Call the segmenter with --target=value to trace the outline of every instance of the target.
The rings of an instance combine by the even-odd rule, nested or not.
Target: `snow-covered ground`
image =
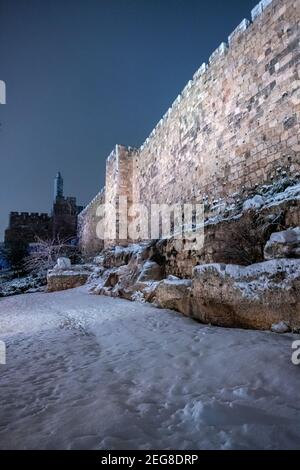
[[[84,287],[74,290],[48,294],[41,293],[21,295],[0,299],[0,339],[7,343],[7,364],[0,367],[0,449],[193,449],[300,448],[300,367],[291,363],[291,344],[295,337],[291,334],[279,336],[273,333],[224,329],[201,325],[177,313],[157,309],[150,305],[105,297],[89,295]]]
[[[11,271],[6,274],[2,275],[0,271],[0,297],[4,297],[23,293],[40,292],[45,290],[46,280],[46,276],[40,275],[28,275],[23,277],[17,278],[18,277],[13,278]]]

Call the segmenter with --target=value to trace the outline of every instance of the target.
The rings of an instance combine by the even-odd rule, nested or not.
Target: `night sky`
[[[62,172],[65,182],[65,194],[77,196],[79,204],[86,204],[100,189],[104,182],[105,160],[116,143],[139,147],[197,69],[245,17],[250,19],[250,11],[259,0],[5,0],[0,0],[0,79],[7,83],[7,105],[0,105],[0,204],[0,241],[7,225],[9,211],[50,212],[53,195],[53,179],[58,169]]]

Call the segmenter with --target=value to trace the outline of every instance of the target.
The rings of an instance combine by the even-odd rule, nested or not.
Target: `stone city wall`
[[[252,22],[244,19],[229,37],[211,56],[208,63],[201,66],[139,150],[117,145],[108,159],[106,170],[106,202],[113,203],[121,195],[126,195],[130,203],[168,203],[205,202],[207,217],[217,203],[235,203],[235,198],[245,197],[253,188],[276,180],[278,176],[287,175],[296,176],[300,171],[300,7],[300,0],[263,0],[252,10]],[[91,234],[90,239],[96,236],[93,222],[89,228]],[[106,214],[108,224],[112,214]],[[94,212],[94,204],[88,209]],[[107,245],[116,243],[113,239]],[[91,218],[86,210],[86,218]]]

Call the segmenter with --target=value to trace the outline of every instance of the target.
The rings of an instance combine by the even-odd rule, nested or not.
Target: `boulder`
[[[271,327],[271,331],[280,334],[282,334],[290,332],[290,328],[288,324],[282,321],[280,323],[274,324]]]
[[[300,325],[300,260],[279,259],[251,265],[246,267],[235,265],[216,264],[204,265],[194,268],[194,276],[192,288],[192,316],[205,323],[228,327],[236,327],[260,329],[270,329],[272,325],[284,322],[293,329],[298,329]]]
[[[287,230],[273,233],[270,238],[265,247],[264,252],[264,256],[266,260],[269,260],[279,258],[300,258],[300,226],[295,228],[291,228]]]
[[[107,285],[107,281],[111,274],[112,270],[107,270],[103,272],[98,279],[95,279],[91,286],[89,288],[89,292],[92,294],[98,295],[102,295],[105,284]]]
[[[54,265],[54,270],[63,270],[70,269],[71,267],[71,262],[69,258],[65,257],[61,257],[59,258],[58,258],[55,267]]]
[[[149,243],[143,243],[139,244],[132,244],[124,247],[122,246],[117,246],[104,250],[101,255],[101,262],[106,269],[107,269],[120,267],[129,263],[132,259],[139,260],[143,260],[147,259],[149,250]]]
[[[255,195],[253,198],[249,199],[246,200],[243,205],[243,211],[253,210],[257,210],[261,208],[265,203],[265,201],[263,197],[259,195]]]
[[[153,280],[154,281],[163,279],[163,271],[162,266],[161,266],[157,263],[154,261],[147,261],[143,264],[141,273],[138,278],[138,282],[145,282]]]
[[[192,281],[187,279],[177,279],[173,277],[162,280],[164,281],[159,282],[155,290],[154,295],[154,302],[158,307],[176,310],[188,316],[192,316],[191,303],[191,296],[190,298],[191,291]]]
[[[85,284],[89,278],[91,276],[92,272],[89,266],[81,265],[75,265],[68,269],[57,269],[56,266],[53,270],[49,270],[47,274],[47,292],[51,292],[65,290],[74,288]]]
[[[107,269],[98,280],[96,284],[90,288],[90,293],[100,295],[119,296],[131,300],[131,297],[135,289],[134,288],[135,281],[137,276],[136,271],[137,267],[132,264],[128,265],[124,265],[116,268]]]
[[[47,275],[47,291],[50,292],[65,290],[74,288],[85,284],[89,276],[89,273],[79,272],[63,272],[59,273],[53,272]]]
[[[99,255],[95,257],[94,256],[93,263],[97,266],[103,267],[105,261],[105,257],[103,255]]]
[[[130,300],[135,300],[143,297],[146,301],[151,297],[158,280],[163,279],[163,269],[156,261],[145,260],[147,254],[149,255],[150,250],[149,246],[143,244],[139,247],[131,245],[127,249],[123,248],[118,248],[117,252],[124,253],[124,251],[131,254],[126,263],[119,266],[119,259],[116,266],[105,270],[95,286],[90,289],[91,294],[117,296]],[[124,262],[123,254],[122,259]]]
[[[129,293],[131,294],[126,297],[123,292],[123,297],[133,301],[148,302],[152,302],[154,298],[157,287],[159,283],[159,281],[148,281],[146,282],[139,282],[134,285],[131,289],[127,290],[127,294]]]

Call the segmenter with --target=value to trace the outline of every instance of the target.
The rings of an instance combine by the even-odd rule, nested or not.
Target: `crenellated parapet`
[[[34,223],[49,221],[50,220],[50,216],[46,213],[26,212],[11,212],[10,215],[10,226],[12,226],[16,224],[26,224],[31,222]]]
[[[5,243],[8,244],[22,243],[27,244],[36,242],[37,239],[58,239],[66,241],[70,241],[76,239],[77,233],[77,219],[82,207],[76,205],[76,197],[65,197],[63,194],[63,180],[59,171],[54,182],[54,199],[51,214],[34,212],[11,212],[9,218],[9,225],[5,233]]]
[[[23,212],[11,212],[9,218],[9,225],[5,232],[5,244],[14,243],[30,243],[36,241],[37,238],[47,239],[51,237],[52,231],[52,222],[51,218],[47,213]]]
[[[149,145],[152,139],[156,134],[157,130],[169,119],[172,113],[182,100],[182,98],[186,97],[200,78],[205,79],[204,74],[209,72],[209,68],[215,65],[215,63],[226,55],[237,39],[241,40],[241,35],[256,21],[258,21],[263,13],[275,0],[262,0],[251,10],[251,20],[245,19],[240,23],[228,37],[227,42],[222,42],[220,45],[210,56],[207,64],[203,63],[195,73],[193,77],[186,85],[180,94],[176,98],[173,103],[152,131],[140,148],[140,150],[143,150],[145,146]]]
[[[114,204],[119,196],[126,196],[130,202],[171,204],[181,202],[199,201],[204,203],[207,214],[216,207],[228,207],[227,201],[238,201],[257,186],[272,183],[280,175],[297,175],[300,171],[300,87],[299,83],[300,69],[300,52],[299,48],[300,34],[300,2],[296,0],[263,0],[251,11],[251,19],[245,18],[198,69],[138,150],[116,145],[107,159],[105,201]],[[90,211],[91,205],[83,214]]]

